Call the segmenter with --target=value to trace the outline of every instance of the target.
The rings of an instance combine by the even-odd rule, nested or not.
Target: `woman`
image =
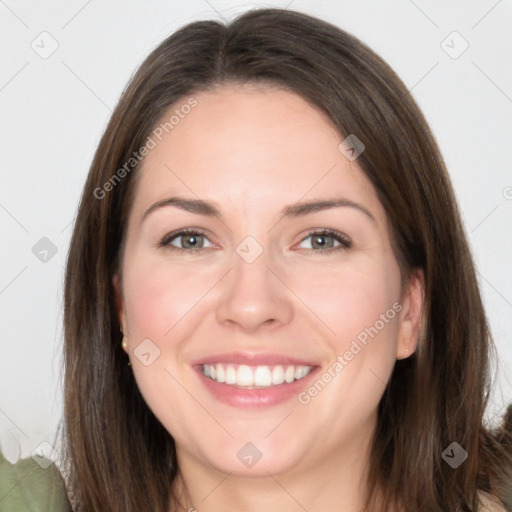
[[[510,471],[510,431],[490,433],[482,420],[488,394],[488,365],[492,344],[469,250],[446,169],[429,128],[405,86],[387,64],[360,41],[326,22],[288,10],[264,9],[246,13],[226,26],[213,21],[194,22],[172,35],[150,54],[125,90],[100,143],[85,186],[70,248],[65,287],[65,428],[70,491],[77,511],[257,510],[434,511],[501,510]]]

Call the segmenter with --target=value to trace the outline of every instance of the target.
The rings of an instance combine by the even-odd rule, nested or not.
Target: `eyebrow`
[[[288,205],[282,209],[280,213],[282,217],[298,217],[325,210],[340,207],[350,207],[361,211],[375,223],[376,221],[374,217],[368,209],[361,205],[348,199],[340,198],[332,198]],[[199,199],[189,199],[177,197],[171,197],[159,201],[150,206],[143,215],[141,221],[142,222],[153,212],[161,208],[172,206],[191,213],[211,217],[215,217],[221,219],[222,215],[215,203]]]

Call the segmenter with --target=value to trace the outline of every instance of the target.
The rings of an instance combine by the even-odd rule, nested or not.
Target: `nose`
[[[254,262],[249,263],[236,253],[233,254],[233,268],[223,281],[221,296],[216,312],[218,321],[239,329],[247,333],[256,331],[262,328],[274,329],[290,322],[293,317],[293,294],[283,282],[278,269],[271,268],[269,259],[264,251]]]

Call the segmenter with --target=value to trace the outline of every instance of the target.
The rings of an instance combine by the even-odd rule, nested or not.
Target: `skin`
[[[225,85],[215,90],[194,94],[198,104],[145,158],[130,215],[121,277],[114,275],[121,324],[136,381],[149,407],[175,439],[181,475],[175,490],[183,495],[184,506],[207,512],[231,510],[260,511],[335,511],[342,502],[345,511],[357,511],[361,505],[371,438],[375,430],[377,407],[396,360],[411,355],[416,349],[423,303],[423,274],[415,271],[406,285],[402,283],[398,263],[392,249],[386,215],[373,187],[355,161],[350,162],[338,148],[343,138],[324,114],[293,93],[266,86]],[[316,362],[326,372],[362,330],[376,322],[397,301],[403,308],[306,406],[295,398],[274,406],[257,409],[241,409],[220,403],[209,392],[189,363],[202,357],[236,350],[285,354]],[[279,218],[281,209],[294,203],[335,197],[359,203],[374,217],[348,206],[323,210],[301,217]],[[222,220],[185,211],[172,206],[158,208],[141,221],[144,212],[157,201],[173,196],[214,201],[222,213]],[[200,229],[205,234],[194,254],[157,246],[163,236],[183,228]],[[336,229],[352,240],[351,248],[338,250],[339,242],[327,236],[327,249],[314,244],[310,234],[324,228]],[[142,340],[149,338],[161,353],[149,366],[143,365],[133,353]],[[250,265],[235,250],[250,235],[262,246],[263,253]],[[263,457],[249,469],[238,459],[237,452],[249,441],[261,451]],[[174,238],[172,245],[185,248],[191,237]]]

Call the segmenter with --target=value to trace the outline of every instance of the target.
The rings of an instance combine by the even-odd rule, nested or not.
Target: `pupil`
[[[186,238],[187,242],[186,245],[191,245],[193,247],[197,244],[197,240],[195,235],[190,235]],[[191,240],[193,240],[191,244],[189,244],[190,239]]]
[[[326,241],[324,240],[326,239],[328,235],[320,235],[316,236],[314,240],[315,240],[316,244],[320,246],[321,247],[328,245]]]

